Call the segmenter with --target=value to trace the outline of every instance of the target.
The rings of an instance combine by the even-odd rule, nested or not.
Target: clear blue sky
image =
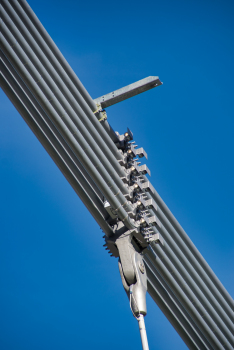
[[[233,256],[234,248],[233,216],[234,188],[233,143],[234,123],[234,68],[234,6],[232,1],[117,1],[88,1],[28,0],[31,6],[93,98],[97,97],[150,75],[158,75],[164,84],[158,88],[108,109],[108,119],[113,128],[121,133],[130,128],[138,145],[144,147],[149,157],[147,164],[152,174],[151,181],[159,193],[231,295],[234,296]],[[103,247],[102,232],[60,172],[5,95],[0,90],[0,218],[1,222],[0,249],[0,348],[4,350],[127,349],[141,350],[137,321],[132,316],[120,279],[116,259],[109,257]],[[169,349],[182,350],[187,348],[159,309],[148,296],[148,313],[146,320],[150,349],[165,350]]]

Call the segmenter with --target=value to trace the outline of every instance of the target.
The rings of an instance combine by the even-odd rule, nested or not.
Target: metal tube
[[[168,229],[168,232],[162,224],[161,227],[157,226],[157,231],[161,234],[166,243],[162,248],[167,254],[171,258],[175,257],[176,261],[179,261],[180,266],[182,266],[182,270],[180,270],[181,275],[186,281],[195,294],[197,295],[199,299],[208,310],[210,308],[209,303],[217,313],[232,333],[233,329],[233,323],[223,309],[222,304],[221,306],[207,287],[194,268],[187,259],[183,252],[179,248],[175,242],[176,233],[172,232],[175,228],[171,227],[172,231]],[[165,218],[158,207],[157,210],[150,210],[150,214],[158,216],[157,217],[160,221],[164,223],[162,219],[163,217]],[[229,312],[231,312],[230,308],[225,304]],[[225,300],[222,299],[223,303],[226,303]],[[172,261],[176,264],[175,260]],[[204,296],[207,298],[205,300]],[[203,297],[202,293],[204,293]],[[199,287],[200,289],[196,288]]]
[[[52,119],[58,129],[60,129],[63,135],[70,146],[78,157],[82,164],[85,168],[95,180],[95,182],[118,215],[119,217],[126,225],[130,229],[136,227],[123,207],[127,207],[127,202],[124,197],[105,170],[98,159],[97,160],[92,151],[81,135],[78,130],[72,127],[73,135],[68,129],[55,111],[51,104],[41,91],[31,77],[22,63],[20,63],[17,56],[4,37],[2,36],[1,40],[2,42],[2,48],[8,58],[13,64],[24,78],[30,88],[34,93],[39,101],[43,106],[48,114]],[[4,30],[5,33],[14,46],[14,51],[21,51],[14,39]],[[41,76],[37,75],[35,78],[39,81],[41,85],[44,85]],[[79,144],[74,137],[74,133],[79,137]],[[86,153],[80,146],[81,141]],[[30,63],[26,57],[27,67]],[[4,23],[2,26],[2,33],[3,31]],[[93,164],[89,158],[91,156]],[[67,117],[64,113],[63,118]],[[99,172],[96,169],[98,166]]]
[[[119,141],[119,140],[116,134],[110,125],[107,120],[103,120],[101,123],[102,126],[108,134],[114,143],[118,143]]]
[[[54,96],[51,96],[51,91],[40,75],[39,75],[31,61],[28,58],[22,49],[19,45],[15,43],[15,39],[9,31],[3,22],[2,27],[2,32],[5,36],[9,42],[13,44],[14,51],[17,52],[17,56],[23,62],[27,62],[26,68],[30,73],[33,77],[35,81],[39,82],[41,87],[43,91],[47,96],[48,100],[52,100],[53,105],[57,113],[63,118],[63,122],[69,129],[72,133],[77,141],[82,147],[86,154],[93,162],[102,176],[109,185],[109,187],[113,188],[113,192],[118,195],[121,204],[123,204],[128,211],[132,210],[125,198],[119,190],[119,188],[115,185],[107,172],[100,162],[96,157],[94,153],[85,140],[83,136],[80,132],[75,126],[72,122],[69,117]],[[126,217],[121,214],[122,218],[126,219]],[[84,133],[88,134],[84,128]],[[86,136],[90,138],[90,134]],[[120,179],[118,180],[123,184]],[[118,211],[121,212],[122,208]],[[112,202],[109,200],[110,204]],[[58,121],[61,122],[61,120]]]
[[[38,48],[40,47],[41,52],[39,51],[40,56],[43,51],[44,59],[42,56],[42,60],[48,58],[47,62],[53,62],[53,65],[49,66],[60,76],[63,83],[71,87],[74,95],[73,100],[74,103],[79,99],[77,95],[77,88],[72,84],[71,80],[63,70],[61,64],[57,60],[50,49],[46,44],[45,40],[43,40],[38,31],[32,24],[29,17],[27,16],[25,12],[21,7],[18,2],[12,2],[10,7],[10,3],[4,4],[6,10],[9,14],[14,20],[21,32],[28,42],[30,41],[30,47],[34,47],[38,52]],[[94,117],[92,112],[97,109],[94,102],[92,109],[87,109],[87,105],[85,104],[86,107],[82,107],[89,116],[89,118],[94,119],[95,123],[95,128],[98,127],[99,129],[99,124]],[[112,128],[109,126],[115,136],[115,143],[118,139]],[[114,148],[115,152],[118,151],[116,147],[111,142],[111,146]],[[81,100],[79,104],[83,106],[84,101]],[[24,23],[24,26],[22,27],[21,23]],[[93,102],[90,96],[90,102]],[[45,67],[49,63],[45,63]],[[18,16],[15,16],[17,12]],[[30,32],[30,38],[28,35]],[[26,27],[28,29],[25,31]],[[109,139],[108,143],[111,141]],[[36,42],[36,48],[35,44]]]
[[[184,238],[182,238],[183,235],[181,237],[183,243],[184,243],[184,241],[186,241],[186,240],[184,240]],[[232,301],[231,306],[233,307],[233,301]],[[221,289],[224,287],[221,285],[221,283],[218,281],[222,287]],[[204,277],[205,275],[202,277],[206,279],[206,277]],[[184,232],[185,235],[187,236],[186,233]],[[212,287],[212,291],[214,286]],[[171,222],[170,219],[168,219]],[[173,223],[173,226],[175,227]],[[181,230],[184,230],[181,228]],[[209,266],[207,265],[209,269]],[[212,270],[211,271],[214,274]],[[214,275],[215,277],[218,278]],[[221,290],[219,289],[219,291]],[[165,213],[164,214],[166,215]],[[186,245],[185,248],[186,248]],[[198,252],[198,253],[201,254]],[[176,265],[179,266],[179,265]],[[220,292],[223,295],[222,293]],[[155,200],[157,202],[157,201]],[[165,205],[165,204],[163,203]],[[167,208],[169,210],[169,209]],[[179,225],[179,224],[177,223]],[[189,239],[189,238],[187,237]],[[207,264],[206,262],[205,262]],[[196,271],[195,272],[196,273]],[[154,198],[155,199],[155,198]],[[171,214],[172,215],[172,214]],[[175,218],[174,218],[175,219]],[[186,244],[187,244],[187,243]],[[169,254],[169,253],[168,254]],[[171,256],[171,255],[170,255]],[[203,257],[202,257],[203,258]],[[204,260],[204,259],[203,259]],[[190,276],[189,276],[190,277]],[[202,282],[202,281],[201,281]],[[212,281],[213,282],[213,281]],[[211,284],[212,285],[212,284]]]
[[[40,75],[42,75],[45,82],[54,94],[61,105],[68,114],[83,136],[87,141],[94,152],[105,167],[123,194],[129,194],[127,187],[124,184],[120,177],[124,177],[127,175],[97,132],[93,125],[83,111],[54,69],[52,64],[48,60],[31,36],[18,17],[8,2],[4,2],[3,6],[6,10],[2,9],[2,18],[7,26],[37,70]],[[21,31],[21,35],[18,29]],[[19,28],[17,29],[15,25]]]
[[[212,292],[214,292],[214,285],[221,295],[232,310],[232,315],[230,315],[230,309],[225,310],[233,320],[234,302],[232,298],[217,277],[203,257],[188,236],[176,219],[161,198],[155,189],[151,195],[154,200],[161,210],[167,219],[174,228],[176,232],[176,236],[181,238],[186,246],[187,255],[192,256],[193,263],[195,268],[196,266],[197,271],[207,285],[208,289],[209,287]],[[214,295],[218,301],[222,303],[221,299],[216,292]],[[212,282],[211,284],[208,280],[207,276]],[[144,176],[145,181],[149,180]]]
[[[20,0],[19,3],[20,5],[28,16],[38,32],[46,43],[50,49],[53,53],[53,54],[65,71],[68,76],[71,80],[77,89],[79,90],[87,104],[91,107],[95,108],[95,104],[85,88],[84,87],[76,75],[55,44],[41,23],[29,5],[26,0]]]
[[[26,1],[20,1],[20,7],[17,2],[13,2],[12,5],[24,21],[25,24],[32,35],[46,55],[49,60],[53,61],[53,64],[58,73],[82,108],[87,115],[99,134],[115,157],[119,160],[121,160],[122,156],[112,141],[116,136],[111,127],[108,134],[105,129],[104,131],[101,123],[99,123],[93,113],[97,108],[94,102],[78,78],[69,65],[36,16]],[[108,121],[105,121],[104,126],[108,125]],[[27,15],[30,20],[28,22]],[[26,12],[27,16],[24,16]]]
[[[152,248],[155,252],[157,256],[158,254],[162,260],[166,255],[169,259],[168,262],[170,261],[173,266],[174,270],[174,277],[180,286],[183,284],[184,288],[183,289],[186,293],[191,302],[194,302],[195,298],[197,298],[197,302],[195,304],[196,308],[202,316],[204,313],[204,308],[208,312],[211,321],[214,321],[227,340],[231,343],[233,342],[233,334],[229,330],[217,313],[204,296],[193,280],[185,269],[184,264],[181,263],[178,258],[173,252],[168,245],[165,238],[164,246],[160,246],[152,244]],[[164,254],[161,252],[164,251]]]
[[[160,230],[163,236],[167,239],[169,244],[174,252],[178,257],[184,265],[188,272],[194,279],[205,295],[216,310],[227,326],[232,329],[233,312],[219,291],[209,278],[196,259],[192,253],[187,247],[186,245],[172,225],[171,225],[162,212],[158,206],[156,213],[155,214],[164,226]]]
[[[147,279],[147,288],[148,292],[153,299],[164,314],[186,344],[189,349],[196,350],[208,350],[206,349],[213,350],[213,348],[204,336],[201,330],[197,326],[179,301],[156,269],[151,260],[147,252],[144,256],[144,262],[146,267]]]
[[[196,258],[186,245],[186,244],[178,234],[176,230],[169,221],[161,209],[160,205],[156,202],[158,205],[157,210],[153,209],[151,213],[155,214],[164,226],[165,229],[161,228],[162,235],[166,237],[172,249],[178,256],[181,261],[186,263],[184,265],[189,273],[194,279],[220,316],[229,328],[232,331],[233,327],[230,328],[230,321],[233,322],[233,312],[229,305],[220,292],[200,265]],[[147,193],[146,194],[148,198],[155,198],[148,193]],[[144,177],[145,181],[148,179]]]
[[[22,101],[33,117],[35,121],[42,129],[47,135],[48,132],[51,136],[54,142],[53,144],[60,155],[63,154],[63,159],[67,158],[66,159],[69,167],[79,180],[79,181],[83,188],[85,188],[91,198],[93,198],[95,206],[98,206],[104,216],[108,216],[103,206],[103,195],[98,188],[79,161],[75,155],[68,146],[48,117],[17,73],[9,62],[6,57],[0,49],[0,55],[2,62],[2,69],[4,69],[4,75],[9,84],[11,82],[11,88],[14,89],[16,95]]]
[[[178,284],[174,277],[175,274],[178,279],[180,278],[177,273],[172,264],[168,260],[166,256],[162,254],[158,255],[153,259],[152,257],[151,259],[159,272],[172,290],[176,296],[185,308],[199,328],[203,331],[203,333],[214,348],[214,349],[219,350],[221,349],[232,350],[233,348],[227,341],[213,323],[208,316],[206,312],[201,316],[194,306],[195,303],[198,303],[196,296],[192,303],[187,296],[187,287],[185,294],[184,289],[186,287],[185,282],[181,281],[183,283]],[[163,262],[162,260],[160,256],[163,256]]]
[[[103,217],[101,213],[93,201],[87,194],[83,187],[80,185],[76,175],[71,172],[67,164],[67,160],[65,161],[57,150],[55,144],[56,144],[51,135],[47,135],[37,123],[34,119],[35,110],[33,116],[30,114],[22,101],[11,85],[9,85],[10,77],[5,75],[4,68],[0,59],[1,70],[0,77],[0,85],[1,87],[28,125],[48,153],[71,185],[91,214],[105,233],[109,236],[113,234],[111,229]]]
[[[37,30],[41,35],[58,59],[60,59],[60,62],[66,70],[68,75],[70,79],[72,79],[74,83],[77,82],[77,88],[85,93],[86,91],[83,86],[79,87],[80,82],[63,57],[54,43],[49,36],[27,3],[21,1],[20,3],[22,7],[28,15],[30,19],[33,23]],[[188,243],[191,250],[195,249],[195,255],[199,262],[206,271],[208,275],[214,284],[232,308],[233,308],[233,300],[224,288],[204,259],[197,250],[187,236],[185,232],[184,233],[186,242],[188,238]],[[157,203],[157,196],[159,201],[158,204],[163,210],[170,219],[170,221],[174,223],[179,228],[183,231],[183,230],[164,203],[155,191],[154,198]],[[89,95],[85,101],[89,104],[90,108],[94,110],[95,106]]]
[[[157,228],[158,229],[166,243],[162,248],[168,256],[172,259],[174,264],[176,264],[177,268],[182,276],[199,299],[208,312],[212,315],[214,309],[225,324],[231,332],[233,329],[233,323],[225,312],[221,306],[214,297],[210,290],[203,281],[200,277],[196,271],[176,244],[171,236],[171,232],[166,230],[163,226]],[[217,321],[217,325],[221,322]],[[214,316],[214,320],[217,318]],[[211,309],[211,311],[207,310]]]
[[[147,337],[145,325],[144,318],[144,316],[140,314],[137,318],[140,332],[142,345],[143,350],[149,350]]]

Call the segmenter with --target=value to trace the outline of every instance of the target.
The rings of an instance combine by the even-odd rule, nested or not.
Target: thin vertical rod
[[[144,317],[141,313],[138,318],[137,316],[137,318],[139,327],[141,338],[142,346],[143,350],[149,350],[148,342],[147,337],[146,330],[145,326]]]

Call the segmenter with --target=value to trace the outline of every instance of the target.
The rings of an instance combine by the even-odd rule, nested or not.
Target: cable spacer
[[[107,119],[107,114],[105,110],[103,108],[102,110],[101,104],[97,104],[97,109],[93,112],[94,114],[98,113],[102,114],[101,115],[100,119],[98,116],[98,121],[100,122]]]

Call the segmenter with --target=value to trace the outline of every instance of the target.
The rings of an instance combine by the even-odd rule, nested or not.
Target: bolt
[[[145,271],[145,267],[143,262],[139,262],[139,270],[140,270],[143,275]]]

